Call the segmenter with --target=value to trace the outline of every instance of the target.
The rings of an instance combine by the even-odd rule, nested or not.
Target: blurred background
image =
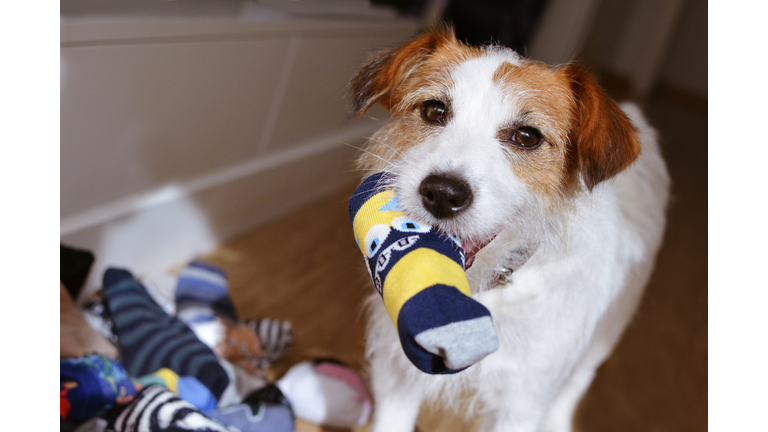
[[[514,48],[528,57],[554,64],[577,61],[589,67],[615,98],[639,101],[656,127],[674,179],[666,242],[646,299],[616,354],[604,365],[577,419],[583,431],[707,431],[707,232],[707,2],[703,0],[270,0],[175,0],[171,1],[61,0],[60,46],[61,124],[60,242],[94,252],[96,261],[80,297],[94,293],[106,265],[119,265],[141,273],[178,266],[197,256],[212,253],[226,269],[227,257],[219,252],[254,232],[270,230],[317,202],[333,199],[344,212],[343,195],[359,178],[351,163],[364,139],[386,120],[387,113],[376,109],[363,119],[348,120],[347,82],[369,55],[400,43],[441,19],[453,23],[460,38],[470,44],[497,43]],[[257,245],[266,253],[277,253],[275,243]],[[286,236],[302,231],[283,227]]]

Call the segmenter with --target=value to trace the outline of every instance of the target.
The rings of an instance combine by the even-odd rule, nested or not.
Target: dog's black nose
[[[443,175],[432,174],[426,177],[421,183],[419,187],[419,191],[422,196],[422,202],[425,208],[435,217],[439,219],[447,219],[452,217],[464,210],[471,204],[473,196],[470,188],[465,182],[454,177]]]

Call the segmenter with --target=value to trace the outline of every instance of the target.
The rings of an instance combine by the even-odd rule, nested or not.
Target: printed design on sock
[[[96,416],[117,404],[127,403],[136,393],[136,389],[132,381],[120,363],[116,361],[100,355],[89,355],[89,356],[73,359],[65,359],[60,361],[60,377],[62,405],[62,418],[77,421],[83,421]]]
[[[67,419],[72,408],[72,404],[69,399],[68,394],[69,390],[78,386],[77,382],[71,381],[66,381],[64,382],[60,382],[60,420],[63,421]]]

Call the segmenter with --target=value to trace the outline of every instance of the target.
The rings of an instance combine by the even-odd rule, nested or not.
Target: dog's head
[[[394,186],[404,210],[413,217],[459,237],[469,253],[485,244],[501,231],[532,232],[577,195],[590,192],[600,183],[614,176],[634,161],[640,150],[637,132],[628,118],[587,73],[576,66],[552,67],[523,58],[511,50],[499,47],[471,48],[457,41],[450,28],[426,33],[398,48],[379,53],[367,62],[353,79],[353,115],[361,115],[378,102],[391,112],[392,121],[374,135],[360,161],[363,168],[394,173]]]

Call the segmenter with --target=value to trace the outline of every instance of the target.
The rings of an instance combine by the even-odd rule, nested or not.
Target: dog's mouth
[[[474,262],[476,254],[491,242],[498,234],[498,232],[478,239],[473,239],[462,241],[462,245],[465,253],[465,269],[469,269]]]

